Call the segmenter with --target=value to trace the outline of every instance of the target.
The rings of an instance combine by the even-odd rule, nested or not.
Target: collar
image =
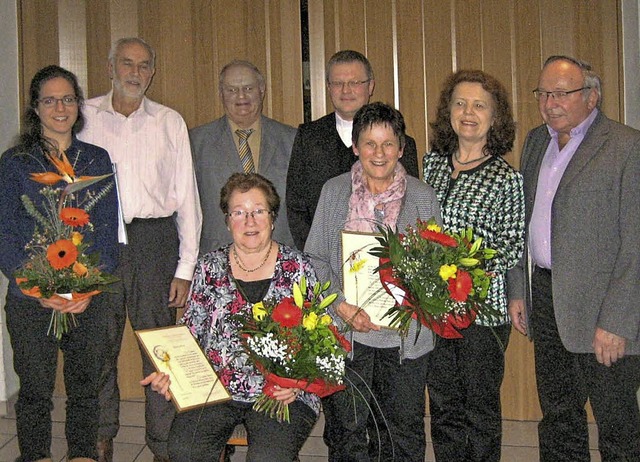
[[[236,130],[241,129],[253,129],[254,133],[260,130],[261,126],[261,121],[262,117],[260,116],[253,124],[248,127],[245,128],[241,127],[234,122],[227,116],[225,116],[227,120],[233,134],[235,134]]]
[[[138,113],[143,112],[152,117],[158,114],[158,108],[154,107],[155,105],[150,104],[151,101],[144,95],[140,105],[129,117],[133,116]],[[112,114],[119,114],[113,107],[113,89],[105,95],[100,103],[97,107],[98,112],[104,111],[109,112]]]

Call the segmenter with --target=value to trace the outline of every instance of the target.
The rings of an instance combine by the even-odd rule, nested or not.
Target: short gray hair
[[[368,80],[374,80],[374,73],[370,62],[362,53],[352,50],[342,50],[335,53],[329,60],[326,67],[325,77],[327,82],[329,81],[329,75],[331,70],[334,65],[344,63],[360,62],[365,68]]]
[[[118,50],[122,47],[126,45],[133,44],[138,44],[142,46],[146,49],[149,54],[151,58],[150,64],[152,69],[155,69],[156,52],[146,41],[141,38],[135,37],[124,37],[126,38],[121,38],[114,42],[109,53],[108,59],[111,64],[115,66],[115,61]]]
[[[225,74],[230,68],[235,67],[244,67],[250,69],[255,74],[258,81],[260,87],[264,88],[266,84],[264,76],[257,67],[252,63],[248,61],[244,60],[238,60],[236,59],[224,65],[219,74],[219,91],[222,91],[222,88]]]
[[[544,62],[543,69],[548,65],[554,62],[561,61],[565,61],[575,65],[579,68],[583,76],[584,86],[595,90],[598,97],[597,108],[600,110],[602,98],[602,88],[601,78],[593,70],[591,64],[585,61],[565,55],[552,55]],[[584,98],[586,101],[587,94],[585,89]]]

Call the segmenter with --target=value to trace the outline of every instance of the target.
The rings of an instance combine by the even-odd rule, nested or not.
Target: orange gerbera
[[[76,261],[78,254],[78,250],[71,240],[61,239],[49,245],[47,252],[47,259],[53,268],[59,270],[70,266]]]
[[[73,207],[66,207],[61,210],[60,215],[61,220],[67,225],[76,227],[88,225],[89,221],[89,214],[82,209]]]

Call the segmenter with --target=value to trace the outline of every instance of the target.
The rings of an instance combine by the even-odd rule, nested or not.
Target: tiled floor
[[[121,428],[114,445],[114,462],[152,462],[153,456],[144,443],[144,428],[143,403],[139,401],[128,401],[121,404]],[[505,421],[503,425],[503,439],[502,462],[538,462],[537,447],[537,422]],[[0,419],[0,462],[13,462],[18,455],[18,450],[15,426],[15,417],[11,414]],[[55,399],[53,415],[53,439],[52,448],[54,461],[63,461],[66,450],[66,443],[64,437],[64,399]],[[327,460],[327,450],[322,440],[323,420],[322,416],[300,454],[300,462],[318,462]],[[239,446],[232,458],[232,462],[244,462],[246,449]],[[592,448],[595,448],[596,434],[594,425],[590,425]],[[434,461],[433,450],[429,442],[426,461]],[[600,462],[600,458],[596,451],[592,449],[592,462]],[[430,440],[428,417],[425,422],[428,441]]]

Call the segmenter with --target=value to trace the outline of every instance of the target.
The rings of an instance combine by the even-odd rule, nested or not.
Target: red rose
[[[287,297],[282,300],[275,308],[272,313],[273,320],[279,323],[282,327],[291,328],[300,325],[303,317],[302,311],[295,303],[292,297]]]
[[[419,232],[421,237],[430,241],[435,242],[447,247],[457,247],[457,241],[452,237],[443,233],[433,231],[426,229],[424,229]]]
[[[468,272],[462,270],[458,270],[455,278],[449,279],[448,289],[450,294],[451,299],[458,302],[466,302],[472,288],[472,279]]]

